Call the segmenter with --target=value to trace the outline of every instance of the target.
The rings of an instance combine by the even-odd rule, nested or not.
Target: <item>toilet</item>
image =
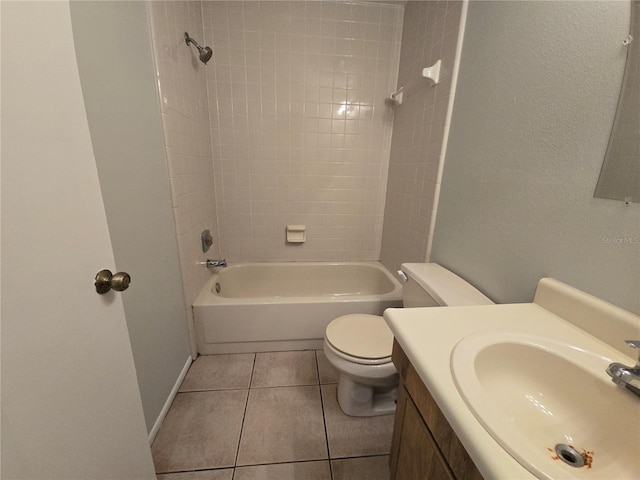
[[[394,413],[396,394],[399,378],[391,359],[393,340],[393,335],[382,316],[363,314],[351,314],[336,318],[326,327],[323,350],[328,360],[339,372],[337,395],[338,403],[345,414],[352,416],[374,416]],[[405,308],[419,307],[482,305],[494,303],[474,287],[453,273],[436,263],[405,263],[398,273],[404,282],[403,287],[403,304]]]

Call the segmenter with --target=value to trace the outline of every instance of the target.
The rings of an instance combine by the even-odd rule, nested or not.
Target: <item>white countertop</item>
[[[493,438],[476,419],[457,390],[452,376],[450,364],[451,352],[460,340],[470,334],[494,330],[527,333],[572,342],[618,361],[627,362],[631,360],[602,342],[535,303],[457,307],[407,308],[386,309],[384,317],[392,332],[476,465],[486,480],[497,479],[532,479],[536,477],[509,455]]]

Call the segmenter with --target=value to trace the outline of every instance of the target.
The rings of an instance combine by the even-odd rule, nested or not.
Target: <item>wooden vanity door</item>
[[[456,480],[445,461],[428,429],[413,402],[409,397],[403,383],[401,383],[398,390],[396,421],[394,432],[390,464],[392,480]]]

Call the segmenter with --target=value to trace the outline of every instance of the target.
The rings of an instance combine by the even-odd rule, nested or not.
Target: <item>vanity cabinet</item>
[[[401,381],[398,390],[397,403],[390,458],[391,480],[482,480],[483,478],[415,370],[399,344],[394,340],[392,359],[399,373]]]

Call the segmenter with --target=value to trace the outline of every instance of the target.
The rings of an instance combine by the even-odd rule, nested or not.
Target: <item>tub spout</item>
[[[208,259],[204,262],[197,262],[197,264],[201,265],[205,265],[207,268],[218,267],[227,267],[227,263],[226,259],[220,260],[214,260]]]
[[[206,264],[207,268],[214,267],[227,267],[227,263],[226,259],[220,260],[215,260],[207,259]]]

